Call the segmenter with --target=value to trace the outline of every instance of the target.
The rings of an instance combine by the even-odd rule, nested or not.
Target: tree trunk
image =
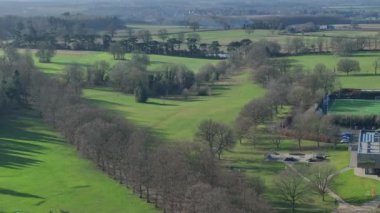
[[[146,198],[148,203],[150,203],[150,190],[148,189],[150,189],[148,185],[146,188],[147,195]]]
[[[298,139],[299,151],[301,151],[301,143],[302,139]]]
[[[296,212],[295,211],[295,201],[293,199],[292,204],[292,213]]]
[[[143,193],[142,186],[140,183],[139,188],[139,197],[142,198],[143,197]]]

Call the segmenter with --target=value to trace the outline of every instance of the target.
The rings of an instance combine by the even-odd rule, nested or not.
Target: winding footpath
[[[352,205],[346,202],[338,195],[332,191],[333,190],[328,189],[328,194],[333,198],[338,201],[339,207],[334,211],[337,213],[367,213],[378,212],[375,210],[379,208],[377,207],[380,206],[380,197],[376,198],[376,199],[369,202],[362,204],[364,205],[358,206]],[[292,163],[285,163],[289,168],[297,174],[305,179],[305,181],[310,182],[310,179],[309,179],[302,174],[296,169]],[[344,173],[351,170],[353,168],[347,167],[345,168],[340,170],[331,176],[329,177],[331,178],[334,176]]]

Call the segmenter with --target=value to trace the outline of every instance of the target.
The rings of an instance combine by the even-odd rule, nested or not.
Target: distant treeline
[[[28,17],[28,18],[13,16],[0,17],[0,39],[7,41],[11,41],[15,46],[22,48],[37,48],[39,43],[44,42],[48,42],[55,46],[58,49],[65,49],[69,46],[79,49],[101,50],[105,48],[102,45],[103,42],[98,42],[97,40],[102,40],[99,32],[102,31],[112,35],[116,32],[117,29],[121,29],[125,26],[123,21],[116,17],[106,17],[86,16],[65,14],[61,16],[53,17]]]

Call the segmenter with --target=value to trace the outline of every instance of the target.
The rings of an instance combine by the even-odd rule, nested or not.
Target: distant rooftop
[[[360,133],[359,139],[358,154],[379,154],[380,156],[380,133],[379,131],[363,130]]]

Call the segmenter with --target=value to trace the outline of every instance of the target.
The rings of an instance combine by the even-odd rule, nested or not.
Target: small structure
[[[371,130],[362,130],[359,136],[359,140],[357,152],[357,167],[365,170],[365,174],[372,175],[380,175],[380,133],[379,131]]]

